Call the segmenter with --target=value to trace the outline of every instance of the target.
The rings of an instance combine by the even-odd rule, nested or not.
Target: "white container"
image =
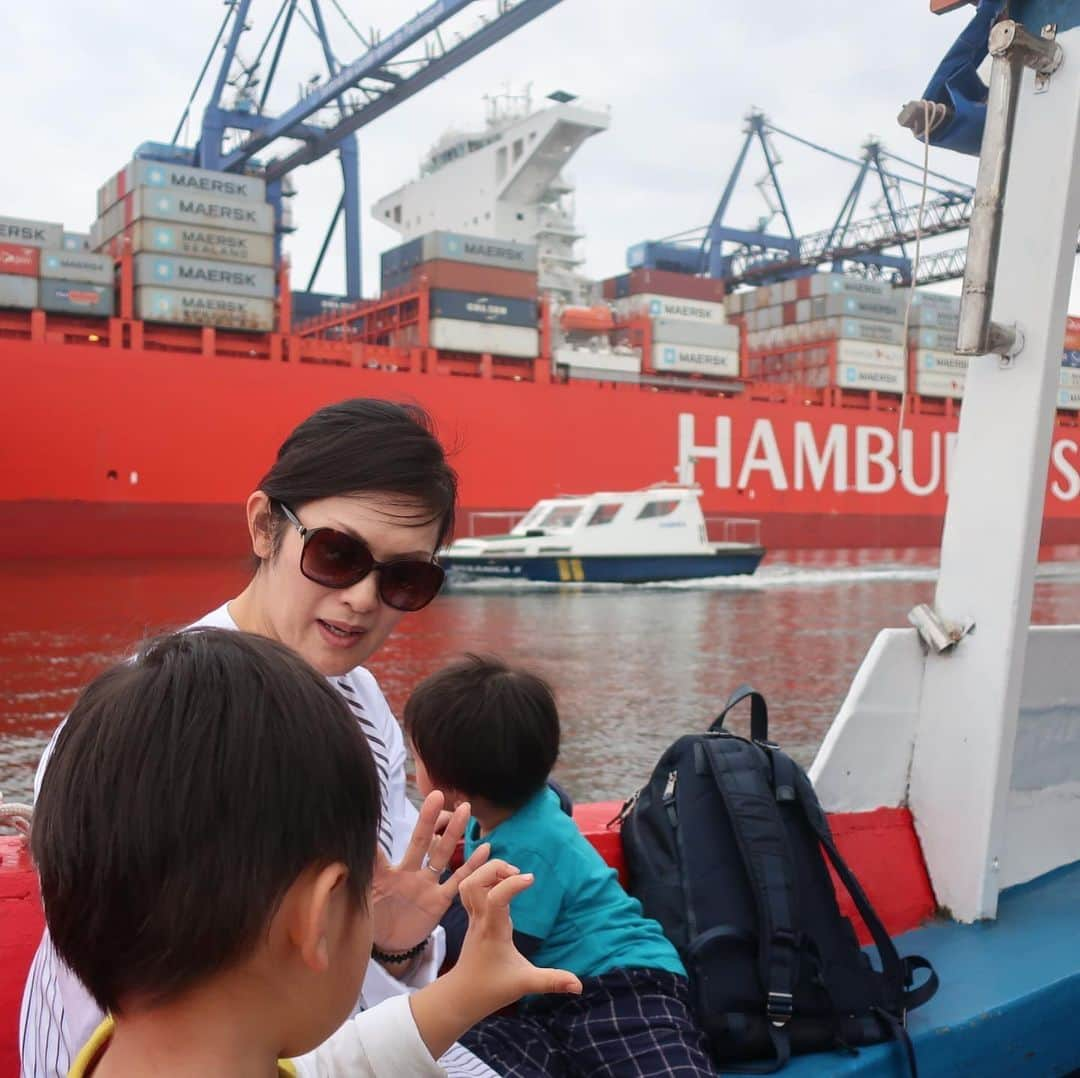
[[[652,364],[654,370],[663,372],[674,371],[700,373],[720,377],[738,377],[740,372],[739,354],[737,350],[708,348],[676,345],[654,345],[652,352]]]
[[[554,357],[556,363],[572,368],[602,372],[614,371],[625,372],[640,372],[641,366],[640,352],[632,349],[602,350],[585,347],[579,348],[565,345],[556,349]]]
[[[918,370],[915,375],[915,392],[922,396],[940,398],[962,399],[966,379],[962,374],[953,375],[922,370]]]
[[[106,251],[117,258],[122,252],[122,244],[126,239],[132,252],[166,254],[260,266],[272,266],[274,262],[274,240],[273,236],[222,229],[203,225],[186,225],[154,220],[139,220],[104,243]]]
[[[6,243],[57,249],[62,247],[63,233],[63,225],[34,220],[0,216],[0,243]]]
[[[1075,411],[1080,410],[1080,389],[1073,389],[1063,388],[1058,391],[1057,408]]]
[[[798,287],[796,280],[792,279],[781,283],[782,301],[786,303],[796,301],[798,297],[797,292]]]
[[[914,327],[923,327],[936,329],[940,331],[949,331],[955,336],[959,322],[959,309],[953,310],[939,307],[913,304],[910,317],[910,325]]]
[[[903,327],[901,323],[850,317],[833,320],[831,324],[837,338],[848,340],[854,340],[901,346],[904,342]]]
[[[726,323],[726,311],[723,303],[644,293],[616,300],[612,306],[619,317],[649,317],[655,319],[676,320],[720,325]]]
[[[872,297],[892,297],[894,290],[892,286],[884,283],[853,278],[842,274],[821,273],[809,276],[809,295],[814,297],[834,295]]]
[[[876,367],[889,368],[903,371],[906,365],[905,349],[901,346],[849,340],[839,340],[836,346],[836,364],[838,371],[842,366],[853,365],[859,367]]]
[[[139,219],[163,220],[184,225],[206,225],[217,228],[268,235],[274,232],[273,207],[265,203],[235,201],[167,189],[138,188],[113,206],[96,222],[91,232],[97,248]]]
[[[820,297],[817,303],[812,305],[816,317],[848,316],[879,321],[903,323],[906,304],[906,300],[900,295],[870,295],[839,293]]]
[[[1080,390],[1080,369],[1075,368],[1063,367],[1060,372],[1059,381],[1060,387],[1064,388]]]
[[[919,349],[914,354],[915,369],[919,371],[933,372],[964,377],[968,368],[969,358],[965,356],[959,356],[951,352],[923,349]]]
[[[811,320],[813,316],[812,309],[812,305],[810,299],[803,298],[795,301],[796,322],[803,323]]]
[[[724,297],[724,305],[728,316],[738,315],[744,312],[744,301],[746,293],[730,293]]]
[[[960,307],[960,296],[917,290],[912,302],[913,310],[917,308],[924,309],[928,308],[958,315]]]
[[[275,292],[275,273],[269,267],[243,266],[233,263],[146,253],[134,257],[134,278],[136,287],[146,285],[208,292],[217,294],[250,296],[256,298],[273,299]]]
[[[906,373],[902,367],[896,368],[854,363],[842,363],[838,361],[836,367],[836,385],[845,389],[874,390],[900,394],[905,391]]]
[[[208,196],[243,201],[266,202],[266,186],[263,178],[140,159],[135,159],[107,181],[97,192],[97,208],[99,216],[135,188],[175,189]]]
[[[739,349],[739,331],[737,326],[724,323],[703,323],[673,319],[658,318],[651,321],[653,344],[672,344],[696,346],[721,349]]]
[[[70,232],[65,231],[62,235],[61,248],[66,251],[84,251],[89,249],[89,234]]]
[[[939,329],[927,327],[912,327],[909,333],[909,344],[916,348],[950,352],[955,350],[957,335],[955,330]]]
[[[534,358],[539,355],[539,330],[530,327],[497,325],[447,318],[432,318],[429,323],[429,342],[432,347],[444,350],[478,354],[486,354],[516,358]]]
[[[41,279],[59,279],[73,282],[112,285],[114,277],[114,263],[111,257],[83,251],[54,250],[44,249],[41,256],[40,275]]]
[[[0,274],[0,308],[32,309],[38,305],[38,281],[36,277],[30,277],[22,275]]]
[[[136,316],[142,320],[264,332],[272,331],[274,327],[274,304],[271,300],[231,295],[215,295],[202,292],[141,286],[134,289]]]

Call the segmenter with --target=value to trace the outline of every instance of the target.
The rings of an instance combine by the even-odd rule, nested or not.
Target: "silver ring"
[[[432,872],[438,877],[442,878],[441,877],[445,869],[436,868],[430,861],[425,864],[426,868]]]

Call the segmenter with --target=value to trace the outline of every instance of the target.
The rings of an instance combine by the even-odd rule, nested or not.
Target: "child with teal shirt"
[[[490,843],[491,855],[535,876],[534,885],[511,902],[515,944],[534,963],[572,970],[583,982],[583,993],[571,1001],[552,996],[533,996],[524,1001],[516,1016],[486,1019],[466,1036],[467,1047],[506,1078],[589,1075],[623,1078],[714,1076],[705,1039],[691,1017],[685,968],[657,922],[643,916],[640,904],[622,889],[615,874],[580,832],[546,781],[559,753],[559,720],[552,691],[542,679],[495,660],[471,656],[423,681],[405,706],[404,721],[416,760],[417,785],[423,794],[440,788],[450,806],[468,800],[474,812],[465,836],[466,855],[482,842]]]

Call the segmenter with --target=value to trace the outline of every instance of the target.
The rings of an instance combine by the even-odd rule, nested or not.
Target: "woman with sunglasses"
[[[323,408],[301,423],[281,445],[275,462],[245,505],[256,569],[243,591],[194,624],[254,632],[285,643],[330,679],[364,728],[379,771],[382,799],[373,956],[362,990],[365,1007],[434,978],[443,958],[442,931],[437,927],[464,878],[486,858],[486,849],[444,880],[444,871],[467,823],[467,813],[441,814],[440,794],[428,798],[418,814],[405,797],[405,748],[400,728],[375,680],[363,665],[381,646],[403,615],[424,608],[438,594],[444,575],[434,556],[453,528],[457,483],[426,414],[420,408],[358,398]],[[50,1078],[66,1075],[72,1059],[100,1022],[102,1013],[76,978],[57,960],[47,933],[31,966],[19,1021],[23,1077]],[[440,1061],[451,1075],[494,1078],[494,1072],[457,1045]],[[38,786],[50,753],[47,748],[37,773]],[[213,881],[207,881],[207,901],[213,901]]]

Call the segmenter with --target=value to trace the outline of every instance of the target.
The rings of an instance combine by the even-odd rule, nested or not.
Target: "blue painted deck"
[[[920,1078],[1065,1075],[1080,1067],[1080,864],[1074,864],[1002,893],[997,921],[968,926],[936,922],[896,938],[900,954],[921,954],[932,960],[942,984],[934,999],[910,1015],[909,1030],[916,1048]],[[857,1075],[861,1078],[900,1078],[907,1074],[900,1047],[892,1043],[861,1050],[859,1057],[827,1053],[795,1058],[782,1074],[791,1078],[828,1075]]]

